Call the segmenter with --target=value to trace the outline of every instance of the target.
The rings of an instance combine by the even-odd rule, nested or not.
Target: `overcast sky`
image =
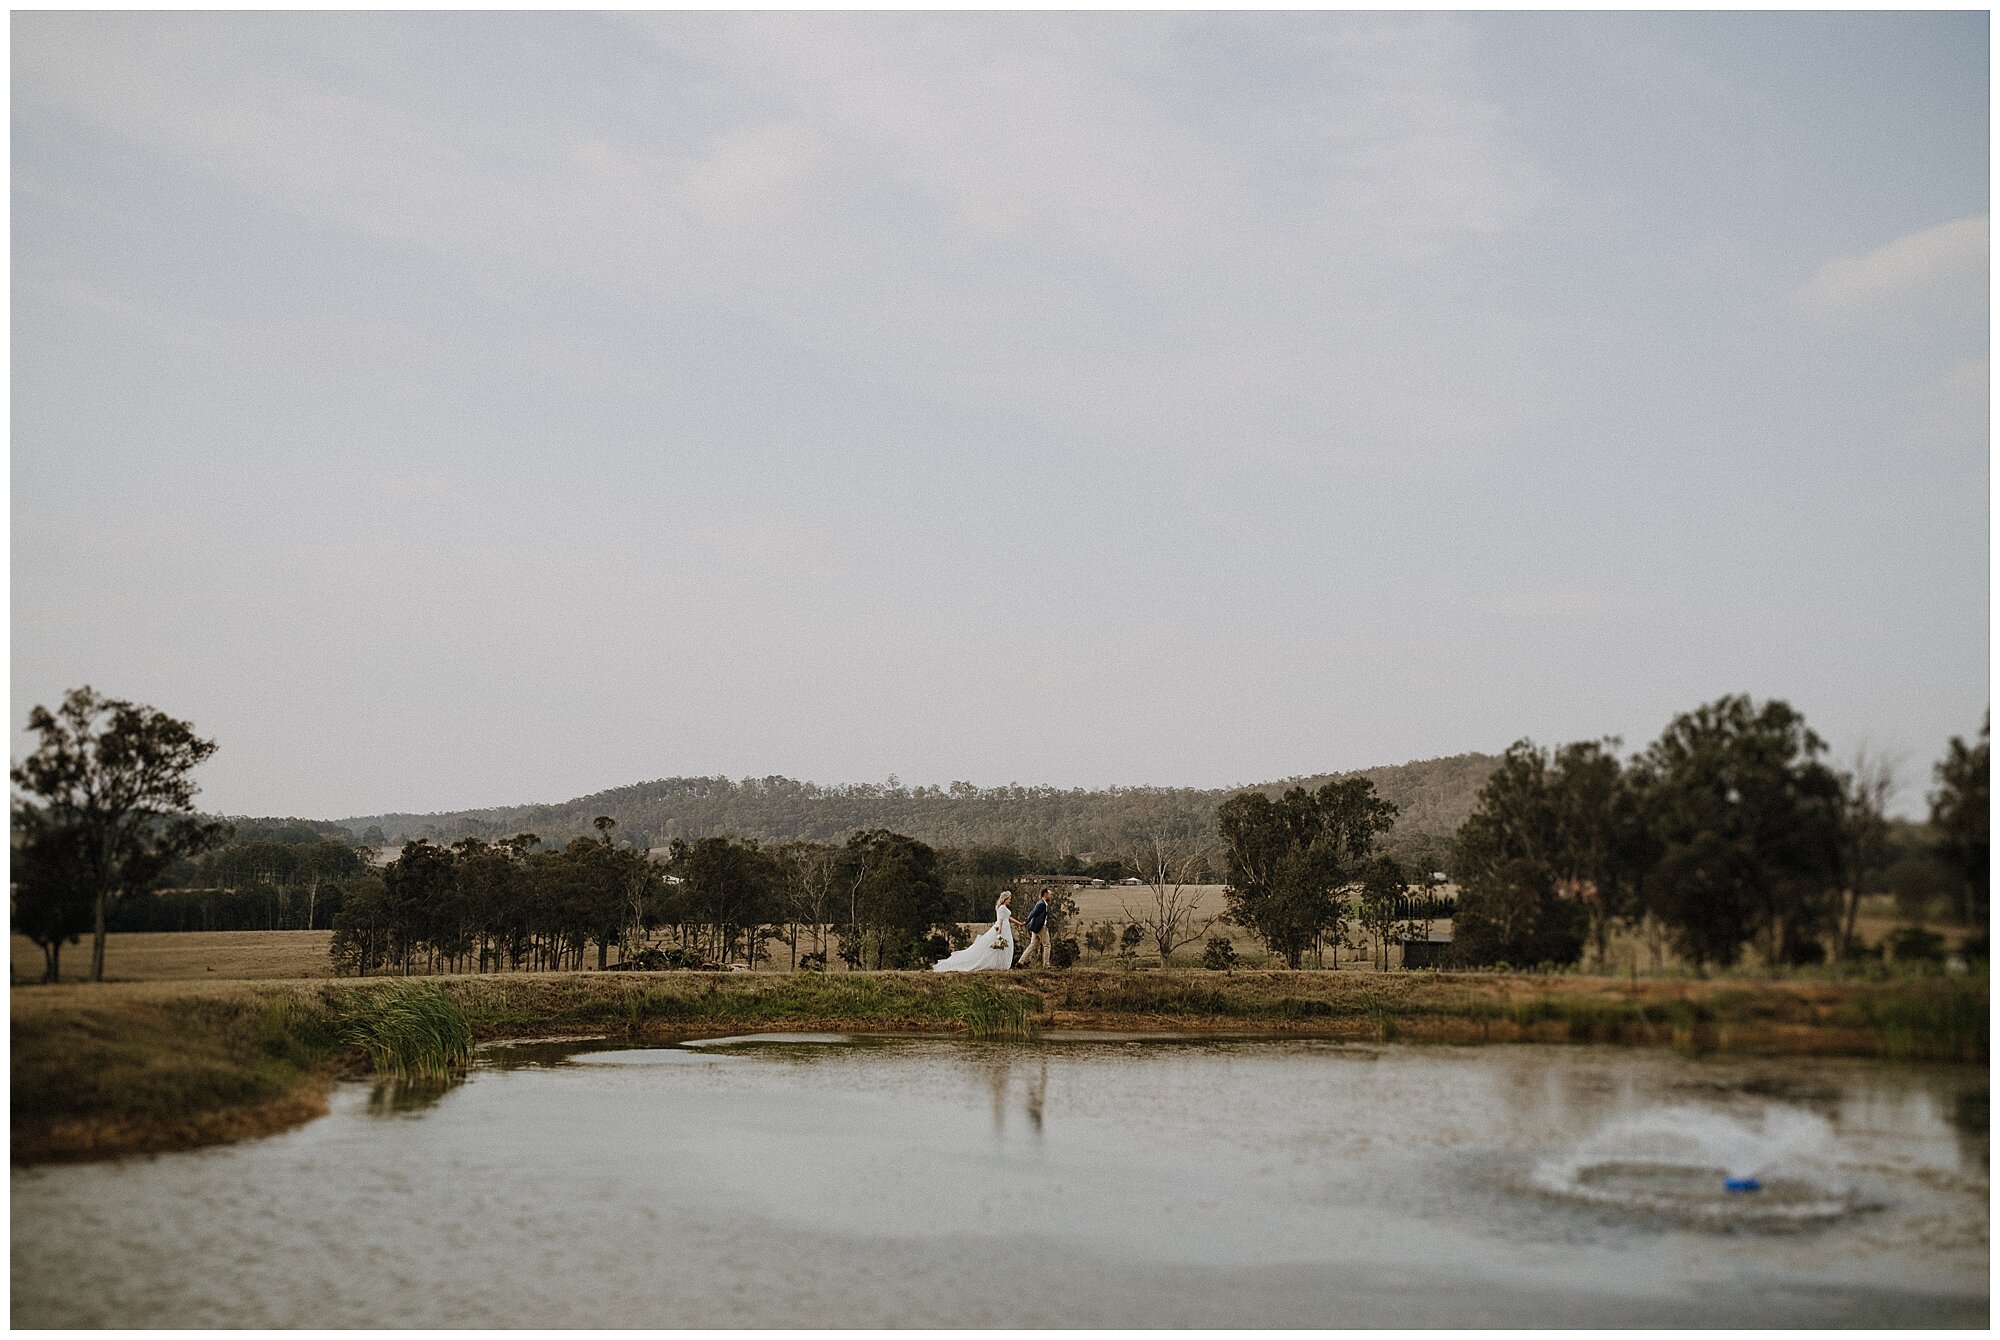
[[[783,775],[826,781],[1225,784],[1612,733],[1642,746],[1677,712],[1732,691],[1790,700],[1843,756],[1863,741],[1903,755],[1907,811],[1950,735],[1977,731],[1989,688],[1987,15],[705,14],[17,13],[13,17],[12,706],[18,757],[27,709],[82,683],[186,717],[222,746],[201,774],[208,808],[317,817],[551,800],[668,774]]]

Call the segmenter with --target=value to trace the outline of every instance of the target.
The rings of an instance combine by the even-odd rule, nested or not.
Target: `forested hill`
[[[1490,755],[1471,753],[1358,771],[1288,779],[1247,788],[1130,787],[1095,790],[1010,786],[983,788],[960,782],[943,788],[874,784],[821,785],[778,777],[734,781],[720,777],[670,778],[613,789],[565,802],[431,814],[379,814],[339,821],[361,839],[373,828],[390,843],[419,836],[449,842],[465,836],[500,837],[527,830],[553,843],[592,833],[592,819],[605,814],[617,821],[621,838],[657,846],[675,837],[730,836],[837,842],[858,828],[885,827],[939,846],[1000,845],[1057,855],[1117,851],[1131,832],[1147,832],[1169,825],[1199,832],[1212,830],[1216,805],[1245,788],[1276,795],[1291,786],[1313,787],[1348,774],[1366,777],[1401,813],[1388,845],[1414,858],[1441,850],[1442,843],[1471,810],[1476,793],[1498,760]]]

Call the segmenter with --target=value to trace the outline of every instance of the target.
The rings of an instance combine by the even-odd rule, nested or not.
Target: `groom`
[[[1039,943],[1042,958],[1042,966],[1048,967],[1050,963],[1050,938],[1048,926],[1051,911],[1050,890],[1045,887],[1040,893],[1038,900],[1029,913],[1026,920],[1027,938],[1024,944],[1018,966],[1026,966]]]

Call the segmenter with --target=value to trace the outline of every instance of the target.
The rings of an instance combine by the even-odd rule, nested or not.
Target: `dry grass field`
[[[124,981],[293,979],[332,976],[328,953],[331,931],[129,933],[108,935],[106,947],[106,979]],[[25,937],[15,934],[11,943],[11,974],[13,983],[40,983],[45,966],[41,950]],[[91,945],[87,935],[80,944],[63,946],[61,981],[83,981],[88,977]]]
[[[1155,892],[1148,886],[1107,886],[1103,888],[1071,886],[1079,909],[1072,931],[1081,946],[1086,931],[1098,923],[1109,923],[1115,931],[1153,915]],[[1176,951],[1173,967],[1198,967],[1205,938],[1222,937],[1230,940],[1244,968],[1282,967],[1253,932],[1242,927],[1217,923],[1201,938]],[[1182,891],[1193,898],[1194,923],[1226,913],[1225,885],[1190,885]],[[1102,955],[1085,951],[1082,961],[1086,966],[1119,967],[1129,962],[1136,966],[1159,966],[1159,957],[1149,937],[1129,958],[1115,951]],[[1371,971],[1373,952],[1368,950],[1342,952],[1338,964],[1339,970]],[[1022,914],[1034,901],[1032,889],[1020,901]],[[1452,923],[1447,918],[1432,924],[1437,931],[1449,931]],[[1400,949],[1391,948],[1391,964],[1400,966]],[[1333,950],[1328,950],[1327,967],[1334,966]],[[1351,926],[1351,931],[1360,938],[1359,926]]]

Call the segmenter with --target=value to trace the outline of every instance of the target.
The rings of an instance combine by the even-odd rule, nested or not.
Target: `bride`
[[[1010,969],[1013,965],[1015,948],[1010,907],[1011,891],[1002,891],[996,904],[994,925],[990,926],[967,947],[934,964],[933,970],[939,972],[965,972],[987,969]]]

